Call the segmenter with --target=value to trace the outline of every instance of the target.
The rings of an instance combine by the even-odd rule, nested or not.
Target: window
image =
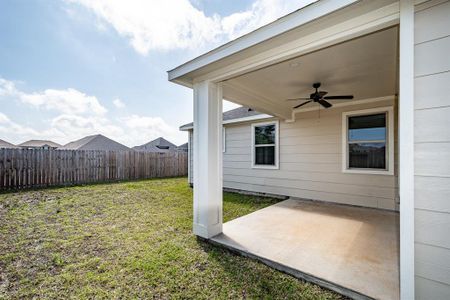
[[[354,112],[347,112],[343,114],[343,130],[344,134],[343,153],[344,157],[343,172],[365,173],[384,174],[393,174],[393,169],[392,165],[393,157],[393,117],[392,108],[373,109]]]
[[[252,167],[257,168],[278,168],[278,122],[270,122],[264,123],[252,124],[252,142],[253,146],[252,157]]]

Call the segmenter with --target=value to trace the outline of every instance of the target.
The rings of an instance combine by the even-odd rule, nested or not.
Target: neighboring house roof
[[[13,144],[8,142],[1,139],[0,140],[0,148],[21,148]]]
[[[53,148],[57,148],[61,147],[61,145],[57,143],[47,140],[29,140],[18,145],[19,147],[23,147],[24,148],[29,147],[38,148],[47,146]]]
[[[100,134],[95,135],[87,136],[78,140],[69,143],[60,148],[62,149],[73,150],[94,150],[117,151],[128,151],[132,149],[107,137]]]
[[[185,144],[180,145],[177,147],[178,151],[187,152],[188,152],[188,143],[183,143]]]
[[[269,118],[274,117],[272,116],[255,111],[247,107],[240,107],[235,109],[234,109],[223,113],[223,124],[235,123],[236,122],[241,122],[260,119]],[[193,127],[193,122],[189,123],[181,126],[179,129],[183,131],[192,129]]]
[[[177,151],[178,147],[174,144],[161,137],[158,138],[147,143],[142,145],[133,147],[133,149],[138,151],[153,152],[166,152]]]

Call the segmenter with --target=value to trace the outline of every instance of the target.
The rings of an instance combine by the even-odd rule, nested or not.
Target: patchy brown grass
[[[11,299],[33,298],[48,299],[72,299],[177,298],[193,298],[197,299],[226,298],[312,299],[340,299],[339,295],[281,273],[253,260],[235,255],[227,251],[196,239],[191,232],[192,218],[192,192],[184,178],[167,179],[61,188],[0,194],[0,298]],[[224,220],[229,220],[277,202],[273,199],[225,193],[224,198]]]

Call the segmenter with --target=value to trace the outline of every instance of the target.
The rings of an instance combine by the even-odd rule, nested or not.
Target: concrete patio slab
[[[395,212],[293,199],[289,199],[224,224],[223,233],[212,238],[211,241],[259,260],[273,267],[305,280],[311,281],[354,298],[399,299],[399,215]]]

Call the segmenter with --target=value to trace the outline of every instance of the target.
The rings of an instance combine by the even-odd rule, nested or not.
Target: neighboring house
[[[71,150],[95,150],[116,151],[127,151],[131,150],[130,148],[109,138],[104,136],[100,134],[95,135],[87,136],[78,140],[69,143],[60,148],[62,149]]]
[[[61,147],[61,145],[57,143],[47,140],[30,140],[17,145],[20,147],[26,149],[44,149],[48,150],[51,149],[56,149],[60,147]]]
[[[182,152],[186,152],[187,154],[188,150],[188,143],[183,143],[185,144],[180,145],[177,147],[177,151]]]
[[[133,147],[133,149],[137,151],[148,152],[156,152],[161,153],[172,152],[176,152],[178,147],[174,144],[168,141],[162,137],[160,137],[147,143],[142,145]]]
[[[14,149],[21,148],[17,146],[4,140],[0,139],[0,148],[5,148]]]
[[[222,208],[222,187],[256,192],[283,195],[399,212],[398,233],[398,264],[386,266],[399,273],[399,298],[404,299],[450,299],[450,137],[449,133],[450,107],[449,89],[450,83],[450,1],[436,0],[331,1],[321,0],[187,62],[168,72],[169,81],[194,89],[194,128],[190,140],[194,189],[194,234],[208,239],[218,236],[223,232]],[[256,115],[250,120],[224,121],[224,135],[222,127],[222,98],[271,116]],[[354,99],[327,98],[330,95],[353,95]],[[311,84],[321,81],[322,85],[316,94]],[[351,258],[344,257],[340,268],[344,268]],[[370,235],[370,230],[359,228],[361,234]],[[286,251],[297,252],[286,243]],[[365,274],[353,273],[355,280]],[[364,226],[362,220],[353,226]]]

